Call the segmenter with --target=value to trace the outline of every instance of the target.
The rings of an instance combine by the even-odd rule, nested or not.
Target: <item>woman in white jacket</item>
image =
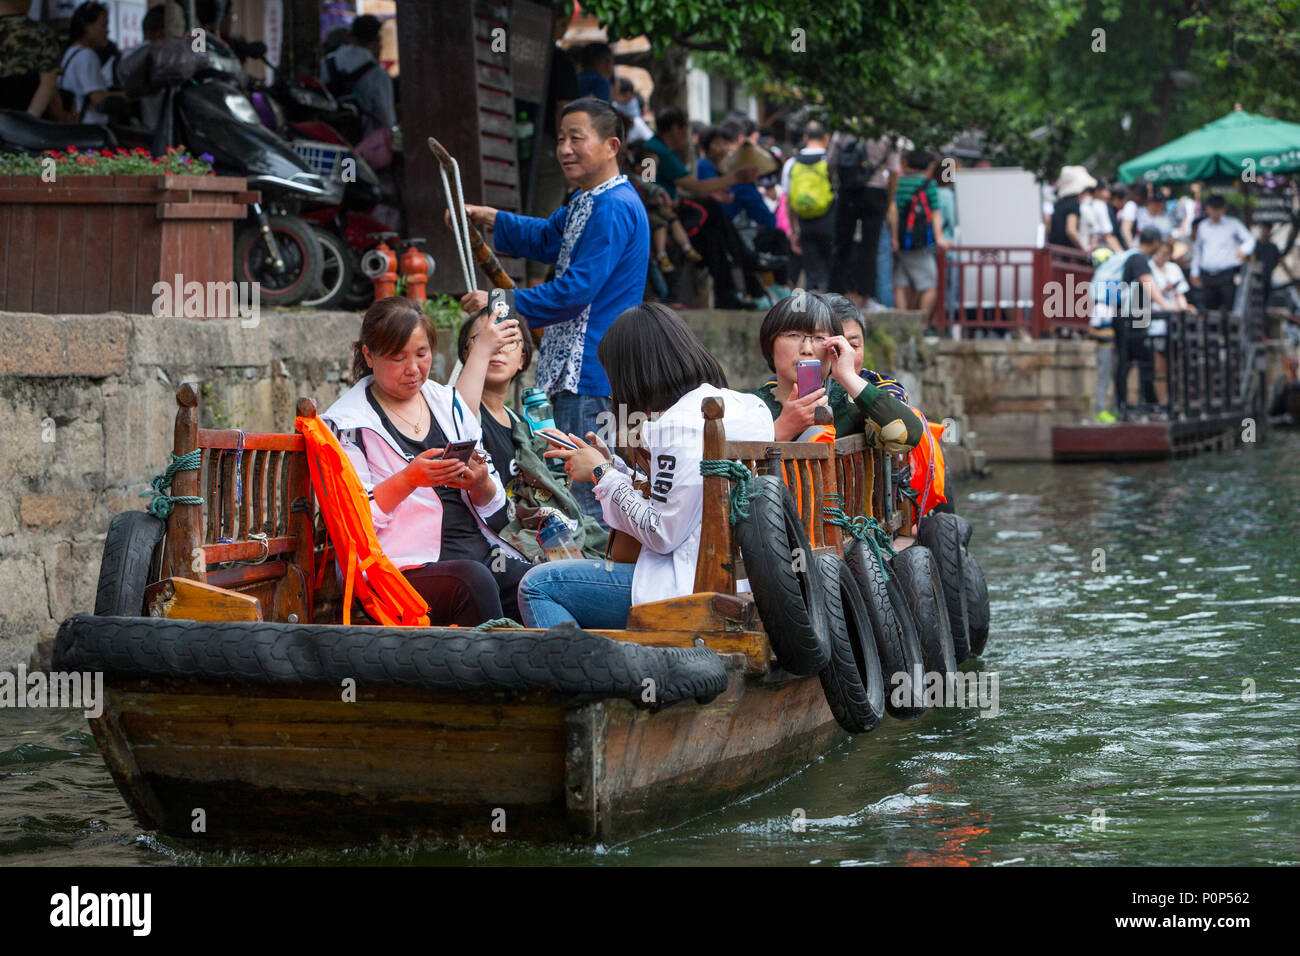
[[[321,415],[339,439],[371,499],[371,512],[380,546],[430,605],[430,623],[473,626],[486,620],[517,615],[517,584],[529,565],[495,534],[509,519],[506,495],[489,458],[482,451],[480,426],[453,389],[428,379],[437,332],[417,303],[399,296],[374,302],[363,319],[360,338],[354,345],[354,386]],[[475,344],[491,353],[521,336],[517,321],[493,325]],[[446,444],[468,440],[480,442],[469,462],[441,458]]]
[[[673,310],[651,302],[623,312],[603,336],[597,353],[612,385],[615,423],[647,415],[638,440],[650,455],[649,499],[633,487],[631,471],[597,435],[571,436],[579,450],[553,449],[546,456],[566,459],[566,469],[574,481],[593,481],[595,496],[610,527],[640,540],[643,547],[635,564],[582,560],[556,561],[532,567],[520,582],[519,607],[525,625],[542,629],[570,620],[585,628],[624,628],[630,606],[690,594],[693,590],[702,527],[703,487],[700,470],[704,424],[700,403],[709,396],[724,399],[724,426],[729,440],[773,441],[773,418],[759,397],[729,390],[721,367]]]

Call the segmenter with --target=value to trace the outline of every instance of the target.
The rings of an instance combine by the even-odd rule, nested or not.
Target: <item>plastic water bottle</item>
[[[522,392],[521,401],[525,418],[534,432],[544,429],[556,430],[552,407],[543,390],[537,387],[529,387]]]
[[[551,510],[539,527],[537,534],[537,540],[547,557],[548,562],[569,559],[582,559],[584,556],[574,541],[568,524],[560,513]]]
[[[534,433],[544,429],[559,431],[554,420],[552,407],[542,389],[535,387],[529,387],[522,392],[521,399],[523,416]],[[549,458],[545,459],[552,473],[558,476],[564,475],[564,463],[562,459]]]

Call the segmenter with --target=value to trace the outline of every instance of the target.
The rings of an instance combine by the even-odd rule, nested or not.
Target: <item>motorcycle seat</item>
[[[97,150],[116,147],[117,141],[110,130],[97,124],[69,124],[43,120],[22,111],[10,110],[0,110],[0,144],[30,152],[37,152],[75,147],[79,150]]]

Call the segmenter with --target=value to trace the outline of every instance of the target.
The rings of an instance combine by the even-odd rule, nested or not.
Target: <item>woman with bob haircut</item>
[[[592,432],[584,439],[570,435],[578,450],[552,449],[546,456],[566,460],[566,470],[574,481],[593,481],[595,497],[609,526],[636,539],[643,545],[635,564],[580,560],[554,562],[533,567],[520,583],[519,606],[525,625],[544,629],[570,620],[588,628],[625,628],[630,606],[693,593],[703,519],[702,461],[704,422],[700,404],[707,397],[720,397],[724,403],[723,423],[729,440],[772,441],[773,418],[757,397],[729,390],[722,368],[673,310],[658,303],[648,303],[624,311],[602,338],[597,355],[609,378],[618,419],[638,412],[647,416],[636,443],[650,454],[649,499],[633,488],[631,470]]]
[[[824,295],[798,290],[769,309],[760,328],[760,348],[775,377],[753,392],[768,406],[775,421],[775,438],[779,441],[796,441],[812,424],[816,405],[830,404],[837,436],[867,432],[868,422],[886,450],[897,453],[911,450],[922,438],[922,425],[911,409],[894,395],[863,377],[854,350],[844,335],[843,325]],[[829,373],[830,383],[806,396],[799,396],[797,386],[797,364],[810,359],[821,362],[823,382]]]
[[[496,534],[509,520],[505,493],[489,457],[483,454],[480,425],[453,389],[428,379],[437,332],[421,307],[410,299],[394,296],[374,302],[364,316],[359,340],[354,343],[353,376],[358,381],[321,416],[335,433],[371,499],[371,513],[380,546],[430,606],[431,623],[471,626],[517,612],[516,586],[529,564]],[[517,321],[506,321],[487,328],[474,346],[490,356],[521,337]],[[447,444],[468,440],[478,443],[469,461],[442,458]]]

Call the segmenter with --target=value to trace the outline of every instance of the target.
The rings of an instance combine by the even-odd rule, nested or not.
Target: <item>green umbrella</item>
[[[1291,172],[1300,169],[1300,125],[1237,110],[1224,117],[1119,166],[1120,178],[1126,182],[1140,181],[1155,183],[1237,179],[1248,166],[1242,164],[1251,159],[1256,174]]]

